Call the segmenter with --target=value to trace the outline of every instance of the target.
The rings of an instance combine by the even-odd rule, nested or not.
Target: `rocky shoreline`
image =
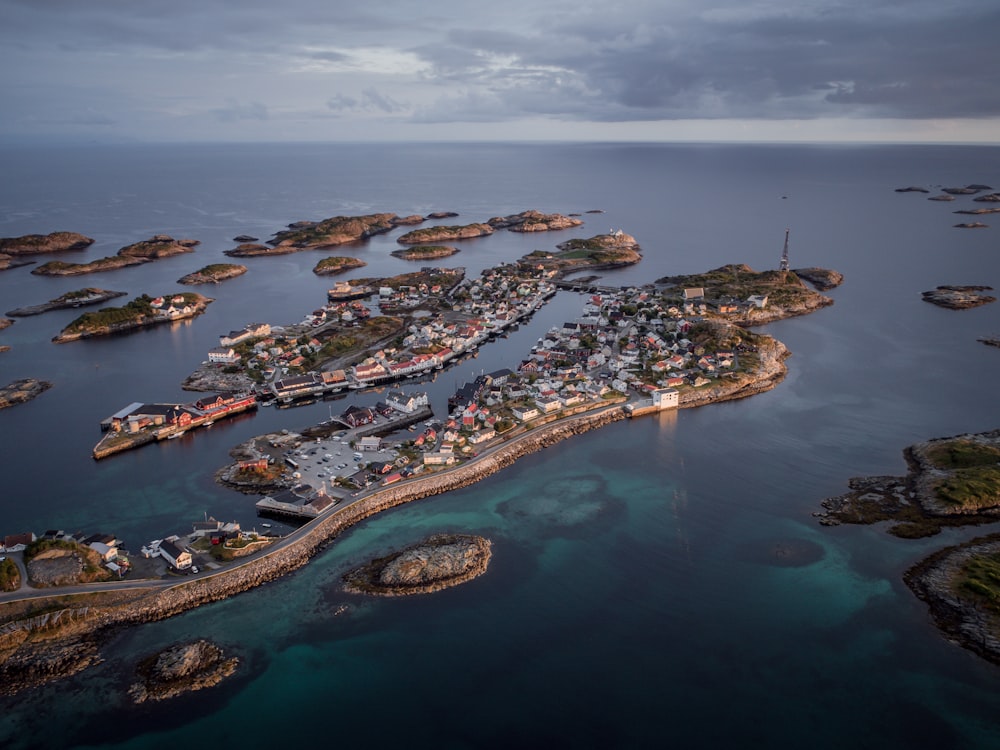
[[[995,558],[1000,554],[1000,535],[995,534],[941,550],[910,568],[904,575],[905,583],[917,597],[928,605],[933,622],[948,640],[1000,666],[1000,632],[995,615],[991,615],[980,602],[968,596],[963,597],[958,582],[963,576],[965,567],[973,558],[987,556]]]

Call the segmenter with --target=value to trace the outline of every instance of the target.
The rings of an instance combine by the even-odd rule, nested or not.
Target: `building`
[[[356,444],[357,451],[377,451],[381,450],[382,444],[381,438],[377,436],[361,437]]]
[[[428,407],[429,402],[427,392],[421,392],[405,393],[401,391],[395,390],[389,392],[386,397],[386,403],[393,408],[406,414],[411,414],[422,408]]]
[[[165,540],[160,543],[159,548],[160,556],[168,562],[173,567],[179,570],[185,570],[191,567],[193,560],[191,553],[180,549],[173,541]]]
[[[213,348],[208,351],[208,362],[218,364],[233,364],[240,361],[240,357],[231,346],[222,346]]]
[[[651,391],[653,406],[661,410],[672,408],[677,408],[679,404],[679,391],[673,388],[662,388]]]

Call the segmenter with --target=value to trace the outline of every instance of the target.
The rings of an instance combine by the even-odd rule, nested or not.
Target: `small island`
[[[68,292],[48,302],[38,305],[19,308],[7,312],[7,314],[16,317],[24,317],[36,315],[53,310],[82,307],[101,303],[118,297],[125,296],[126,292],[106,290],[92,287]]]
[[[907,186],[909,187],[896,188],[894,192],[901,193],[914,192],[923,193],[927,193],[930,191],[925,188],[917,186]]]
[[[94,240],[81,234],[73,232],[55,232],[45,235],[34,234],[8,238],[0,238],[0,253],[12,256],[19,256],[83,250],[93,244]]]
[[[213,300],[198,294],[188,292],[168,297],[161,297],[152,298],[147,295],[141,295],[124,306],[104,308],[96,312],[86,313],[73,321],[58,335],[51,340],[55,343],[63,343],[80,339],[126,332],[164,323],[196,317],[202,313]]]
[[[16,380],[0,389],[0,410],[14,405],[27,402],[32,400],[53,386],[50,382],[29,378]]]
[[[459,252],[458,248],[442,245],[417,245],[409,247],[398,249],[391,252],[391,255],[405,260],[418,261],[423,261],[448,257]]]
[[[496,229],[505,228],[517,232],[533,232],[559,230],[579,226],[583,223],[580,219],[573,218],[558,214],[545,214],[536,210],[528,210],[518,214],[502,217],[496,217],[489,219],[488,224]]]
[[[210,264],[195,272],[186,275],[179,279],[177,283],[188,285],[193,285],[209,283],[219,283],[222,281],[237,277],[247,272],[247,267],[239,264]]]
[[[300,250],[322,248],[355,242],[390,231],[396,226],[397,215],[392,213],[380,213],[360,216],[336,216],[317,222],[297,222],[289,226],[287,230],[276,233],[268,243],[274,247],[276,251],[295,252]]]
[[[371,561],[344,576],[345,590],[352,593],[386,596],[400,596],[434,592],[470,581],[486,572],[491,556],[491,541],[483,537],[458,534],[441,534],[431,536],[419,543],[403,550]]]
[[[1000,213],[1000,207],[990,207],[988,208],[982,208],[958,210],[954,211],[955,214],[970,215],[979,215]]]
[[[972,229],[987,228],[990,226],[981,222],[968,222],[966,223],[960,223],[953,225],[955,229],[956,228],[965,228]]]
[[[128,692],[134,703],[139,704],[149,701],[160,701],[216,685],[236,671],[240,660],[236,657],[227,657],[219,646],[203,639],[192,642],[175,645],[143,660],[136,669],[140,680],[131,686]]]
[[[996,301],[996,297],[984,293],[992,290],[992,287],[971,285],[963,286],[954,286],[942,285],[933,290],[922,292],[922,299],[927,302],[950,309],[959,310],[972,308],[991,303]]]
[[[889,523],[888,533],[901,538],[921,538],[939,533],[942,528],[996,522],[1000,515],[1000,429],[987,432],[934,439],[908,447],[904,452],[910,472],[904,477],[884,476],[850,478],[850,492],[821,502],[825,511],[814,513],[823,525]],[[916,596],[928,604],[935,624],[949,639],[998,665],[1000,658],[1000,535],[995,534],[939,551],[908,569],[903,579]]]
[[[619,230],[608,234],[597,235],[588,239],[572,239],[557,245],[559,252],[533,251],[519,261],[520,265],[533,265],[544,271],[555,271],[556,275],[562,277],[575,272],[611,269],[635,264],[641,260],[641,249],[634,237]]]
[[[319,261],[313,269],[313,273],[320,276],[334,275],[366,266],[366,262],[355,257],[343,256],[332,256]]]
[[[910,446],[903,452],[910,470],[906,477],[883,476],[851,478],[848,483],[851,492],[824,500],[821,505],[825,510],[815,514],[823,525],[864,524],[892,521],[887,533],[904,538],[917,538],[938,534],[943,527],[994,522],[1000,517],[1000,429],[990,432],[935,439]]]
[[[397,238],[397,243],[405,245],[419,245],[444,241],[451,241],[481,237],[493,234],[494,228],[488,224],[482,223],[473,223],[468,225],[450,226],[437,226],[418,229],[407,233]]]
[[[82,264],[51,261],[32,270],[31,274],[50,276],[72,276],[118,269],[184,253],[193,252],[193,248],[201,243],[196,240],[186,239],[176,240],[168,235],[155,235],[148,240],[138,242],[121,248],[116,255],[102,258]]]

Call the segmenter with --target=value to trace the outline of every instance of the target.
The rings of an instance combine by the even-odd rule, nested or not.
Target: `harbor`
[[[252,393],[226,394],[203,397],[195,402],[182,404],[170,403],[145,404],[141,402],[134,402],[101,422],[101,430],[106,433],[93,449],[93,459],[100,459],[154,442],[178,438],[193,429],[212,426],[216,420],[228,418],[256,409],[258,404],[256,395]]]

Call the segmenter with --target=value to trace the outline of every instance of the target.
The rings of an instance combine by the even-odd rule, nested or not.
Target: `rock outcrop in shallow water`
[[[236,657],[227,658],[220,647],[206,640],[197,641],[173,646],[143,661],[137,670],[142,679],[130,687],[129,694],[135,703],[139,704],[148,700],[157,701],[168,699],[186,693],[214,686],[235,672],[240,660]]]
[[[370,562],[348,573],[345,577],[345,589],[350,592],[386,596],[399,596],[434,592],[464,583],[486,572],[491,555],[491,542],[483,537],[455,534],[442,534],[429,537],[418,544]]]

